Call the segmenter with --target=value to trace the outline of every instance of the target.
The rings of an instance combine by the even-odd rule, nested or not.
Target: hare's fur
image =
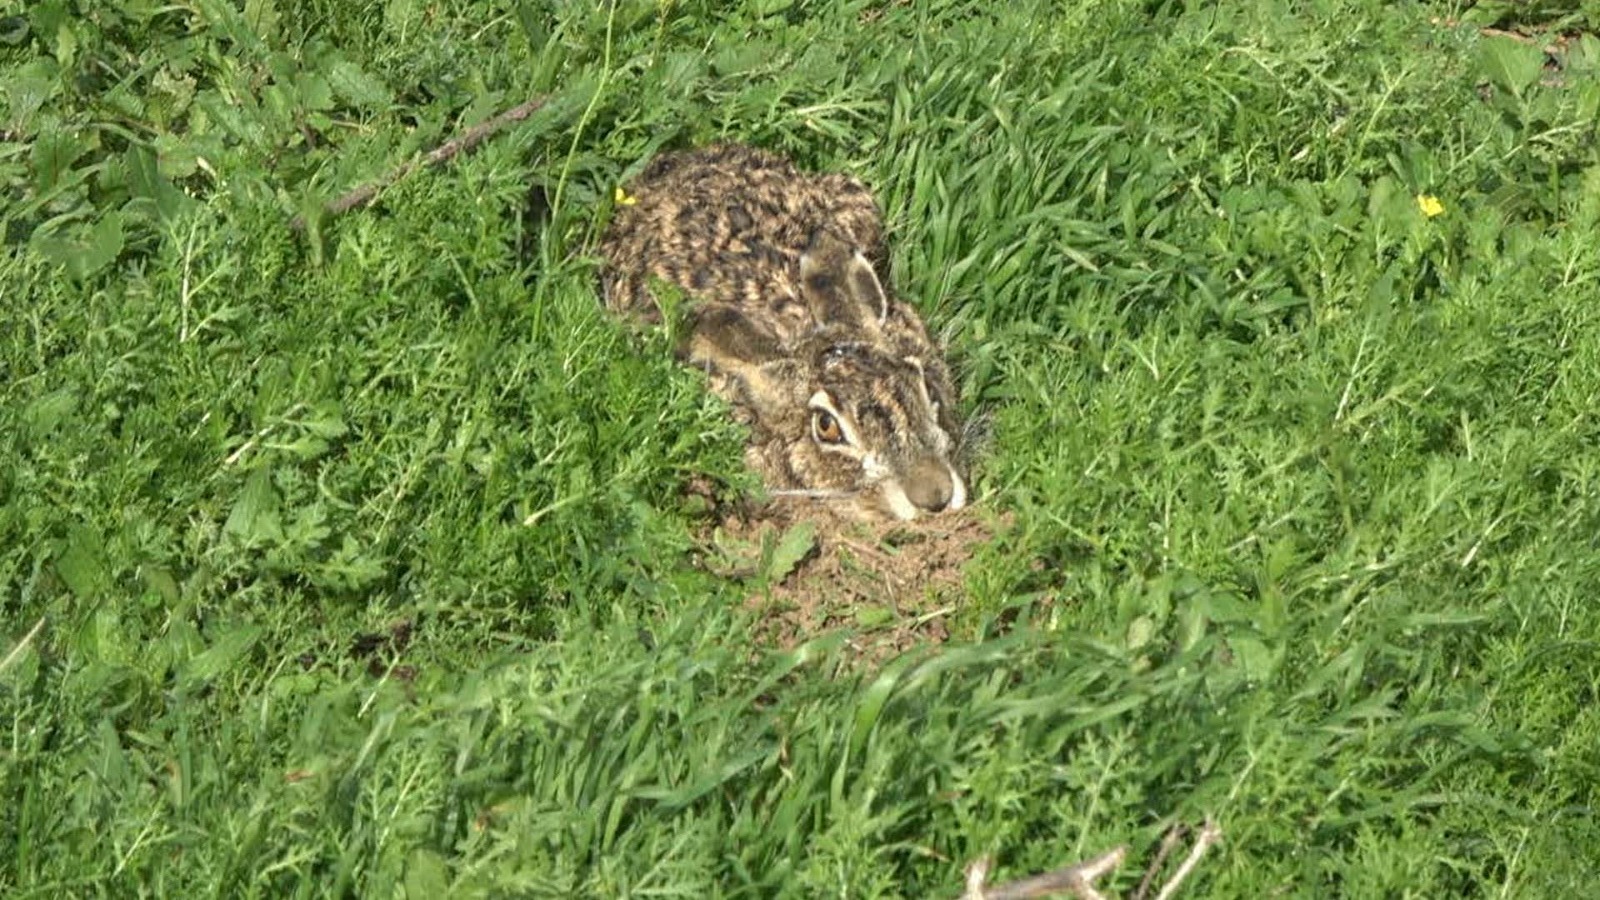
[[[747,460],[777,494],[817,497],[846,505],[861,513],[907,519],[965,505],[968,492],[959,457],[956,397],[945,363],[914,307],[885,293],[878,273],[884,259],[882,216],[869,189],[847,175],[804,173],[783,157],[745,146],[723,145],[659,156],[627,187],[602,244],[602,284],[607,307],[619,314],[655,322],[662,316],[651,282],[670,284],[690,298],[684,353],[711,374],[711,385],[752,428]]]

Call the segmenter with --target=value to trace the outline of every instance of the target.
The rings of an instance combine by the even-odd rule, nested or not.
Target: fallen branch
[[[1039,875],[1017,880],[993,887],[984,887],[991,861],[990,857],[981,857],[967,867],[967,889],[962,900],[1027,900],[1070,891],[1075,896],[1084,900],[1101,900],[1105,897],[1095,888],[1094,881],[1120,866],[1127,853],[1127,847],[1120,846],[1096,858]]]
[[[1133,895],[1132,900],[1146,900],[1157,876],[1169,855],[1182,839],[1188,827],[1178,822],[1166,831],[1154,858],[1147,869],[1139,886]]]
[[[45,617],[41,616],[26,635],[19,641],[0,663],[0,673],[2,673],[12,665],[22,654],[44,627],[46,621]]]
[[[1097,857],[1039,875],[1024,878],[991,887],[985,887],[992,861],[988,856],[980,857],[966,867],[966,888],[960,900],[1027,900],[1067,893],[1081,900],[1107,900],[1107,895],[1100,892],[1095,881],[1118,868],[1126,858],[1127,847],[1119,846]],[[1170,900],[1196,867],[1206,850],[1221,839],[1221,829],[1208,817],[1187,857],[1157,895],[1156,900]],[[1175,825],[1166,834],[1134,897],[1139,900],[1147,896],[1157,874],[1186,829],[1181,825]]]
[[[376,180],[360,186],[327,203],[324,210],[327,215],[334,216],[371,204],[381,191],[419,168],[437,166],[473,149],[491,135],[507,125],[526,119],[549,102],[549,96],[540,96],[499,114],[472,127],[417,159],[408,160]],[[291,228],[296,231],[304,230],[306,223],[303,216],[297,216],[291,223]]]
[[[1173,876],[1163,887],[1156,900],[1168,900],[1175,895],[1177,888],[1192,872],[1207,849],[1221,840],[1221,829],[1208,817],[1195,844],[1191,849],[1188,856]]]

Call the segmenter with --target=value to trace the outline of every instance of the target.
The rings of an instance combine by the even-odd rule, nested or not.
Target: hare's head
[[[958,455],[953,389],[942,362],[912,309],[887,297],[869,262],[859,253],[823,241],[801,259],[801,293],[816,325],[797,339],[783,340],[775,327],[740,307],[713,303],[698,308],[691,326],[689,356],[714,372],[719,392],[747,410],[753,418],[751,460],[776,494],[835,500],[865,515],[907,519],[964,507],[969,496]]]

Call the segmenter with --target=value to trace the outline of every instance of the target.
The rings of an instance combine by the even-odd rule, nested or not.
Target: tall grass
[[[1600,643],[1600,432],[1598,43],[1574,37],[1551,66],[1541,44],[1475,30],[1538,25],[1499,4],[1239,3],[515,2],[201,3],[41,4],[0,19],[0,294],[0,889],[8,895],[955,896],[966,860],[995,853],[1001,878],[1050,868],[1126,841],[1145,859],[1170,823],[1216,816],[1226,836],[1185,889],[1190,896],[1585,896],[1600,886]],[[892,224],[894,281],[949,339],[971,413],[992,417],[994,435],[977,469],[982,509],[1010,520],[972,564],[950,645],[865,669],[832,637],[783,655],[752,645],[739,588],[698,566],[692,481],[730,498],[750,488],[738,430],[656,334],[635,334],[601,314],[589,251],[619,183],[660,149],[716,139],[756,142],[874,184]],[[327,217],[322,204],[498,111],[543,94],[548,105],[472,153],[399,181],[370,209]],[[1581,10],[1555,26],[1593,27]]]

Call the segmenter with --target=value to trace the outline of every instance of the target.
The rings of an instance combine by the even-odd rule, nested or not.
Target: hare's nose
[[[946,509],[951,503],[955,488],[949,467],[941,460],[930,459],[917,463],[911,470],[905,484],[905,493],[914,505],[927,512],[936,513]]]

